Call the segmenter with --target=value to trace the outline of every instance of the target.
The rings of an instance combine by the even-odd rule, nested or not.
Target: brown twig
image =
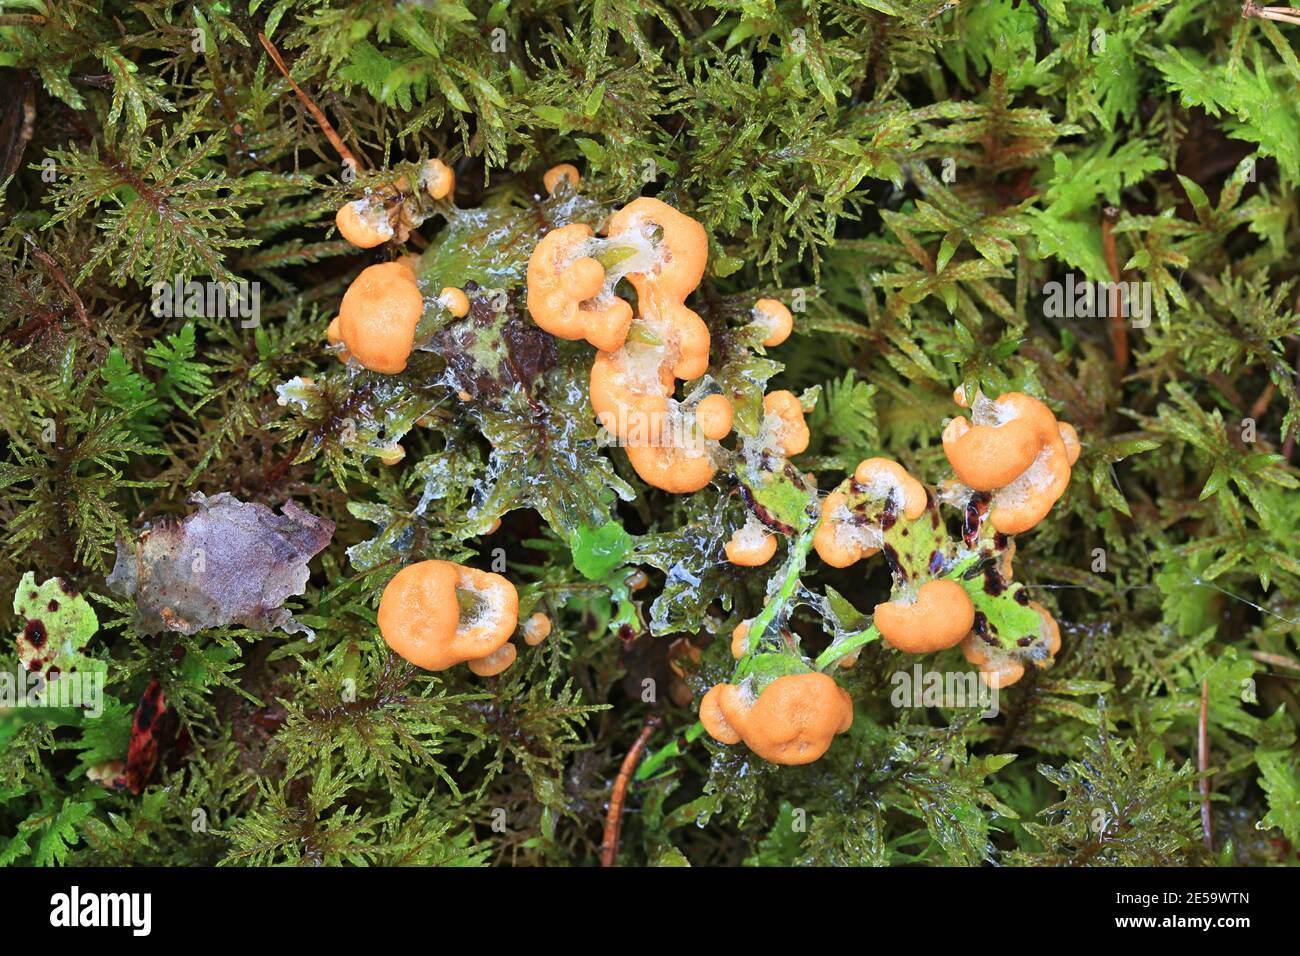
[[[1295,445],[1295,430],[1289,430],[1282,447],[1281,453],[1288,462],[1291,458]],[[1295,381],[1297,386],[1300,386],[1300,349],[1297,349],[1297,353],[1295,369]],[[1298,296],[1295,311],[1300,311],[1300,296]]]
[[[108,74],[72,74],[70,78],[75,83],[92,87],[103,90],[110,90],[114,89],[114,85],[113,77]]]
[[[662,723],[658,715],[650,715],[646,719],[640,733],[625,757],[612,789],[601,846],[601,867],[613,867],[616,863],[626,793],[637,764],[653,732]]]
[[[279,51],[264,33],[258,33],[259,40],[307,110],[311,113],[320,126],[327,139],[345,162],[358,172],[363,168],[357,158],[345,144],[325,115],[303,89],[293,79]]]
[[[34,335],[43,328],[48,327],[61,320],[67,315],[68,309],[66,306],[56,310],[41,310],[22,325],[9,331],[5,337],[7,341],[20,342]]]
[[[1101,224],[1104,256],[1115,287],[1110,293],[1109,313],[1110,333],[1115,361],[1121,371],[1127,367],[1129,358],[1127,330],[1124,316],[1120,314],[1120,292],[1118,285],[1122,279],[1122,273],[1119,265],[1115,237],[1113,231],[1114,223],[1118,220],[1120,212],[1116,207],[1107,206],[1103,211]]]
[[[1202,682],[1198,735],[1198,768],[1201,775],[1199,783],[1201,795],[1201,815],[1204,839],[1207,850],[1213,853],[1213,845],[1210,798],[1210,780],[1206,772],[1209,766],[1209,753],[1207,728],[1208,722],[1208,678]]]
[[[93,330],[84,304],[77,292],[68,281],[62,269],[54,258],[38,246],[30,234],[24,232],[24,240],[30,249],[32,254],[41,264],[58,285],[63,289],[79,320],[88,332]]]
[[[1276,387],[1273,382],[1269,382],[1255,401],[1252,406],[1249,413],[1249,417],[1257,421],[1264,416],[1276,392]]]
[[[0,14],[0,26],[42,26],[48,22],[46,16],[37,14]]]
[[[1300,9],[1287,7],[1259,7],[1251,0],[1246,0],[1242,10],[1242,18],[1249,18],[1254,17],[1300,25]]]
[[[4,153],[0,157],[0,182],[7,180],[21,168],[23,155],[35,132],[36,112],[35,87],[30,73],[18,72],[11,83],[11,107],[17,114],[12,120],[14,130],[8,142],[0,145]],[[0,123],[4,127],[10,127],[11,120],[7,115]]]
[[[1275,654],[1268,652],[1253,650],[1248,653],[1252,658],[1262,663],[1293,670],[1300,671],[1300,662],[1291,659],[1279,654]]]

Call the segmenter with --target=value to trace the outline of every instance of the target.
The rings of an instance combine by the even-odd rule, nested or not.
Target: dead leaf
[[[289,596],[304,594],[309,575],[307,562],[330,543],[335,523],[308,513],[291,501],[285,503],[279,516],[260,503],[246,503],[225,492],[209,498],[197,492],[191,499],[199,508],[180,523],[168,523],[144,532],[135,546],[119,540],[117,561],[106,583],[118,594],[135,598],[137,609],[136,627],[141,633],[153,634],[168,630],[191,634],[203,629],[238,624],[258,631],[280,628],[288,633],[315,634],[281,606]]]
[[[126,788],[125,764],[122,760],[105,761],[88,769],[86,775],[89,781],[109,790],[120,790]]]
[[[126,787],[134,794],[140,795],[157,766],[163,737],[170,738],[174,729],[174,721],[163,720],[168,716],[166,700],[157,679],[152,679],[144,692],[134,714],[128,753],[123,775]]]

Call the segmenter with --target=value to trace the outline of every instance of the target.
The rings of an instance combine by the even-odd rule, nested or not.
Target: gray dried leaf
[[[315,634],[281,606],[288,597],[304,593],[309,575],[307,562],[329,544],[335,528],[334,523],[305,511],[292,501],[285,502],[279,516],[263,504],[243,502],[226,492],[209,498],[198,492],[189,499],[199,508],[179,523],[167,523],[143,532],[137,544],[118,540],[116,563],[106,582],[116,594],[135,598],[137,610],[136,629],[150,635],[167,630],[191,634],[203,629],[236,624],[264,632],[278,627],[288,633]]]

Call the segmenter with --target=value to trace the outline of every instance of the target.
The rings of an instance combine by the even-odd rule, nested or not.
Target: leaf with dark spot
[[[45,675],[104,669],[104,663],[83,653],[83,648],[98,629],[97,616],[85,598],[75,594],[61,578],[50,578],[37,587],[34,572],[26,572],[15,593],[13,608],[22,625],[16,641],[19,660],[27,670]]]

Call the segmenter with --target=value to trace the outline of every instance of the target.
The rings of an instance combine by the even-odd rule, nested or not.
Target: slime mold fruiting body
[[[707,484],[717,470],[707,443],[730,432],[730,410],[713,401],[704,407],[705,426],[672,398],[677,381],[701,377],[708,368],[710,336],[706,325],[684,302],[701,280],[707,259],[707,237],[699,223],[660,200],[642,197],[611,215],[602,238],[585,224],[573,223],[554,228],[536,245],[528,264],[528,311],[538,326],[562,339],[585,340],[598,349],[590,375],[590,399],[598,421],[625,447],[634,469],[648,484],[675,493],[695,491]],[[558,167],[547,174],[547,188],[554,191],[562,180],[576,187],[577,174]],[[625,278],[637,293],[637,310],[617,294],[616,285]]]
[[[745,525],[738,529],[726,543],[724,549],[728,561],[739,566],[755,567],[765,564],[774,556],[777,546],[776,538],[760,522],[750,515]]]
[[[822,673],[808,672],[777,677],[756,694],[749,684],[720,684],[709,690],[701,702],[700,719],[708,733],[722,743],[744,742],[755,754],[772,763],[787,765],[806,764],[819,759],[828,749],[835,735],[846,732],[852,724],[853,708],[851,697],[830,677]]]
[[[339,209],[336,218],[336,225],[340,233],[348,242],[362,249],[369,249],[384,243],[393,237],[394,233],[385,210],[368,199],[361,199],[346,204]]]
[[[977,667],[985,683],[992,688],[1002,688],[1016,683],[1024,674],[1024,658],[1007,652],[996,645],[988,643],[984,634],[973,631],[962,643],[963,654],[968,662]],[[1026,605],[1041,617],[1044,637],[1042,645],[1046,660],[1051,660],[1060,649],[1060,638],[1059,627],[1048,611],[1038,602],[1028,601]]]
[[[607,288],[606,273],[598,260],[585,253],[592,248],[593,231],[586,224],[574,223],[552,230],[538,244],[530,259],[528,267],[528,309],[535,322],[543,329],[560,338],[572,340],[584,339],[597,348],[617,349],[624,343],[633,318],[631,306]]]
[[[784,457],[792,457],[801,453],[807,449],[811,437],[805,419],[800,400],[791,391],[779,390],[767,394],[763,400],[766,422],[771,429],[774,438]]]
[[[430,199],[437,201],[446,199],[453,193],[455,186],[455,175],[453,170],[441,160],[436,158],[428,160],[421,172],[421,183]]]
[[[928,498],[925,488],[898,463],[881,457],[861,461],[846,489],[832,491],[822,502],[822,519],[816,531],[813,544],[821,560],[834,567],[843,568],[878,553],[883,542],[882,526],[886,520],[914,520],[926,511]]]
[[[691,380],[704,374],[708,367],[710,335],[702,320],[684,302],[701,280],[707,259],[707,237],[699,223],[657,199],[639,198],[611,216],[607,229],[609,240],[626,244],[635,251],[629,259],[635,266],[624,274],[637,293],[638,309],[635,326],[618,349],[601,349],[593,363],[590,388],[592,405],[601,424],[625,445],[634,470],[648,483],[675,493],[695,491],[707,484],[716,471],[707,444],[694,429],[681,427],[676,403],[670,403],[676,380]]]
[[[374,248],[392,239],[405,243],[412,229],[426,219],[429,205],[424,197],[437,202],[451,195],[456,178],[451,168],[438,159],[432,159],[420,166],[417,179],[425,194],[412,190],[408,176],[400,175],[374,189],[368,189],[361,198],[344,204],[336,214],[335,224],[344,239],[362,249]]]
[[[469,661],[474,672],[485,676],[501,672],[514,660],[513,646],[508,643],[517,625],[518,594],[514,586],[503,576],[444,561],[428,560],[405,566],[385,587],[378,610],[378,624],[384,640],[395,652],[415,665],[428,670],[441,670]]]
[[[523,626],[524,641],[530,646],[535,646],[540,644],[550,635],[552,628],[551,620],[547,615],[541,612],[536,612],[527,619]]]
[[[394,375],[404,370],[411,351],[416,347],[416,332],[426,308],[417,278],[418,255],[405,254],[393,261],[364,268],[345,292],[338,316],[330,322],[325,338],[345,365],[352,360],[372,371]],[[454,191],[455,173],[441,160],[431,159],[419,167],[417,179],[422,190],[412,190],[408,176],[401,175],[375,189],[367,189],[364,197],[344,204],[336,213],[336,226],[344,239],[363,249],[374,248],[390,240],[406,241],[412,230],[435,212],[448,208],[444,201]],[[456,317],[468,314],[468,300],[462,289],[444,288],[436,302]]]
[[[1078,453],[1078,439],[1072,428],[1065,432],[1045,404],[1023,393],[1011,392],[992,402],[979,393],[972,404],[972,418],[955,417],[943,431],[943,447],[958,479],[973,490],[992,493],[990,519],[997,532],[1016,535],[1039,523],[1068,486],[1072,464]]]
[[[572,164],[562,163],[548,169],[543,175],[543,185],[549,194],[554,194],[559,187],[561,182],[568,181],[570,188],[577,189],[581,182],[579,171]]]
[[[338,318],[338,336],[350,356],[370,370],[390,374],[402,372],[414,347],[416,329],[424,310],[424,303],[414,275],[402,264],[391,262],[371,266],[363,270],[344,295]]]
[[[764,347],[773,347],[782,344],[791,334],[793,327],[793,316],[788,307],[778,300],[770,298],[761,298],[755,302],[752,311],[756,321],[766,333],[762,341]]]
[[[495,676],[503,672],[511,666],[517,657],[517,651],[514,645],[507,642],[495,651],[485,657],[472,659],[467,662],[469,669],[478,676],[487,677]]]
[[[695,417],[697,425],[705,438],[717,441],[725,437],[731,432],[733,424],[733,409],[730,401],[722,394],[714,394],[705,397],[698,402],[695,409]]]
[[[924,653],[946,649],[959,643],[970,633],[974,620],[974,608],[964,589],[952,580],[932,580],[922,583],[910,601],[900,599],[875,605],[874,622],[885,641],[900,650],[910,653]]]
[[[438,303],[451,315],[457,318],[462,318],[469,314],[470,304],[466,293],[461,289],[453,287],[444,287],[438,298]]]

